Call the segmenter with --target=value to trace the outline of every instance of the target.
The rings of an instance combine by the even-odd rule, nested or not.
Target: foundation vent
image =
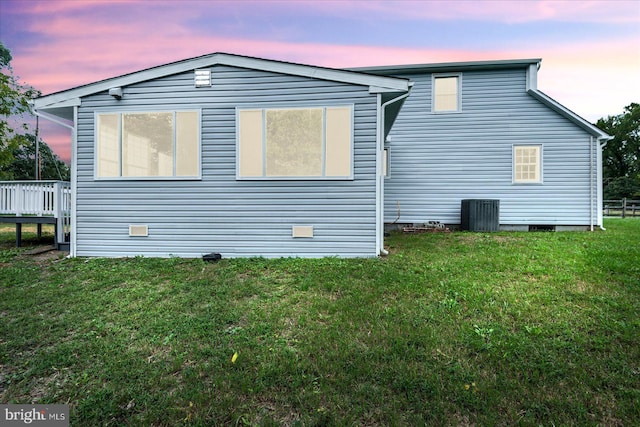
[[[295,238],[312,238],[314,237],[313,232],[313,226],[299,225],[294,225],[292,228],[292,237]]]

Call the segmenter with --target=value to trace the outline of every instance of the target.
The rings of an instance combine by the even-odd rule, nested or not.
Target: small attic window
[[[211,85],[211,71],[207,69],[206,70],[202,69],[198,70],[195,70],[195,87],[210,87]]]

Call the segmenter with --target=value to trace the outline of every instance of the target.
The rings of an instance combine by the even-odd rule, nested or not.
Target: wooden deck
[[[55,224],[55,243],[57,248],[61,250],[68,250],[70,243],[68,238],[71,224],[71,188],[69,182],[61,181],[0,181],[0,223],[14,223],[16,227],[16,247],[21,246],[23,224],[38,224],[38,234],[40,235],[42,224]]]

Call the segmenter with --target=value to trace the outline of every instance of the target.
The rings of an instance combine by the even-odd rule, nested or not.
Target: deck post
[[[21,247],[22,228],[22,223],[16,223],[16,246],[17,248]]]

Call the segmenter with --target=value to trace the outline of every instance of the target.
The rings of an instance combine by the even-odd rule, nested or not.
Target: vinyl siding
[[[431,73],[402,75],[411,79],[415,84],[391,131],[390,154],[390,177],[385,180],[385,222],[395,222],[400,202],[400,223],[420,223],[430,220],[440,221],[447,224],[459,224],[461,199],[500,199],[500,223],[504,225],[588,225],[590,221],[590,135],[574,124],[527,94],[525,90],[526,69],[462,72],[462,108],[460,113],[431,113]],[[542,184],[513,184],[512,179],[512,146],[523,144],[542,144]]]
[[[119,102],[105,92],[83,98],[79,113],[78,137],[77,256],[171,256],[198,257],[211,252],[219,252],[225,257],[263,256],[268,257],[375,256],[375,194],[376,96],[369,93],[367,87],[226,66],[213,66],[211,88],[194,88],[192,71],[123,87],[124,97]],[[354,180],[254,181],[236,179],[236,107],[285,107],[347,105],[354,105]],[[202,176],[200,180],[94,180],[94,116],[96,112],[111,111],[115,108],[136,110],[201,109],[201,142]],[[292,238],[292,225],[313,225],[314,238]],[[129,224],[146,224],[149,228],[149,237],[128,237]]]

